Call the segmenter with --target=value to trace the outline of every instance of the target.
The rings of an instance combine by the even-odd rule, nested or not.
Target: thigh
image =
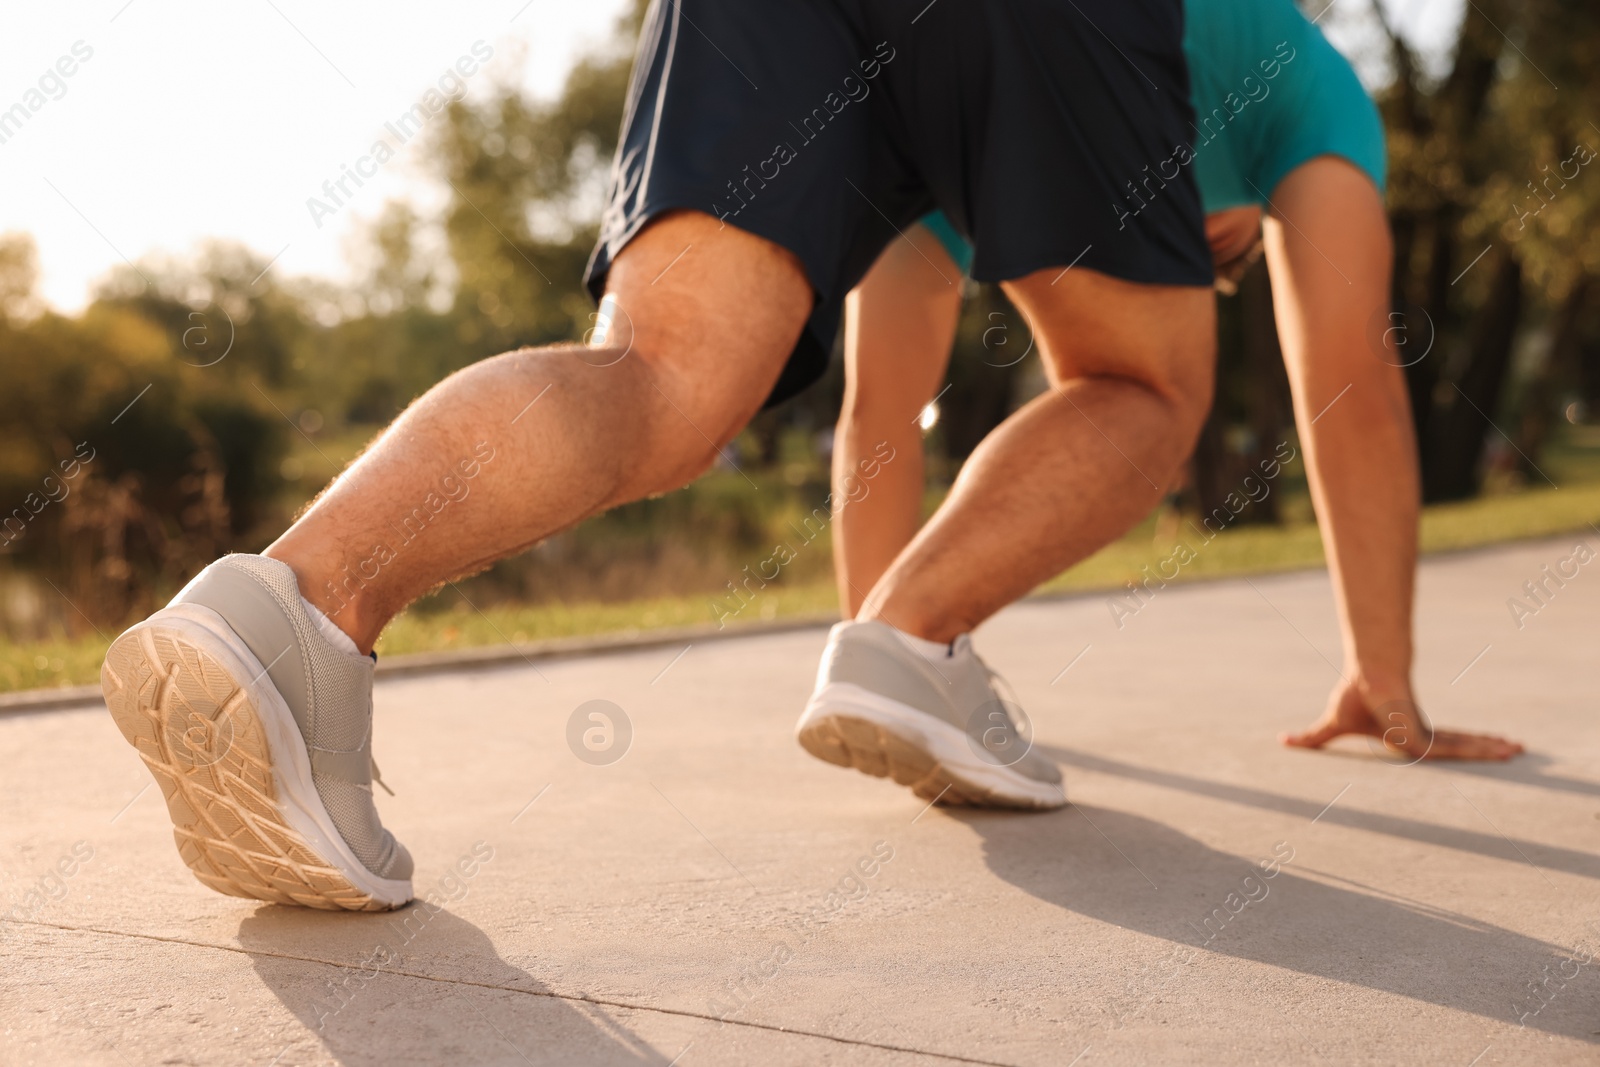
[[[961,273],[939,239],[921,224],[908,228],[904,239],[892,242],[847,300],[845,356],[848,388],[853,406],[915,412],[927,403],[942,379],[949,361],[961,305]]]
[[[812,309],[812,293],[796,255],[781,246],[695,211],[678,211],[658,216],[618,251],[608,276],[596,327],[602,345],[593,345],[591,362],[601,372],[628,359],[646,362],[661,392],[699,432],[721,444],[735,435],[758,409],[778,378]]]
[[[1215,353],[1215,297],[1211,287],[1137,284],[1078,267],[1064,272],[1053,267],[1004,284],[1008,295],[1026,316],[1037,339],[1050,382],[1059,389],[1075,378],[1112,377],[1136,381],[1203,414],[1209,408]]]
[[[848,2],[756,4],[745,0],[655,0],[646,13],[597,245],[585,281],[598,299],[621,252],[647,227],[669,212],[688,210],[712,215],[718,223],[786,249],[800,266],[816,298],[808,321],[773,399],[789,396],[822,375],[828,363],[845,297],[888,240],[932,205],[884,134],[880,90],[894,50],[864,37]]]

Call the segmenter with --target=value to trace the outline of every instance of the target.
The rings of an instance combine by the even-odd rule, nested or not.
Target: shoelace
[[[1002,675],[987,664],[971,645],[970,636],[964,635],[951,644],[950,654],[954,655],[958,641],[963,643],[965,649],[984,671],[991,690],[998,697],[1001,708],[1013,733],[1020,737],[1014,717],[1010,713],[1010,707],[1021,707],[1020,701],[1011,685]]]
[[[973,656],[984,670],[989,681],[990,687],[1000,698],[1001,708],[1012,728],[1013,732],[1017,732],[1016,722],[1010,713],[1010,708],[1021,706],[1015,690],[1001,674],[989,666],[983,659],[974,652]]]
[[[384,782],[379,768],[376,762],[375,758],[369,756],[373,782],[381,787],[392,797],[396,795],[392,789]]]
[[[384,789],[392,798],[397,794],[383,781],[380,769],[374,757],[369,755],[369,759],[373,782]],[[375,650],[368,654],[374,665],[379,661]],[[368,730],[370,738],[371,724],[371,712],[369,706],[369,721]]]
[[[1007,680],[974,653],[975,657],[986,672],[991,688],[999,698],[1000,710],[1005,717],[1012,736],[1020,743],[1025,744],[1024,755],[1032,750],[1032,737],[1025,738],[1018,726],[1016,719],[1011,713],[1013,706],[1021,710],[1021,705],[1015,690]],[[1015,762],[1020,761],[1019,756]]]

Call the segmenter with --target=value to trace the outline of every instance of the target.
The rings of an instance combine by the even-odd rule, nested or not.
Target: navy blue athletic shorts
[[[844,298],[891,239],[936,206],[976,246],[972,277],[992,282],[1074,264],[1133,282],[1209,287],[1213,272],[1198,193],[1187,168],[1167,179],[1156,168],[1192,136],[1180,0],[653,0],[643,25],[600,235],[584,280],[598,299],[614,256],[654,217],[680,208],[702,212],[783,246],[800,259],[815,294],[813,313],[768,403],[785,399],[821,377],[832,348]],[[1130,213],[1130,194],[1146,206]]]

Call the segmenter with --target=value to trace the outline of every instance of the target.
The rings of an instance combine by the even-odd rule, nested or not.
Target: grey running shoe
[[[797,726],[797,739],[808,752],[825,761],[910,786],[916,795],[943,803],[1030,809],[1054,809],[1066,803],[1059,768],[1032,750],[1031,730],[1018,724],[1021,709],[997,695],[994,675],[973,650],[966,634],[954,641],[948,656],[935,664],[916,652],[885,623],[845,621],[834,626],[819,669],[815,690]]]
[[[168,606],[119,636],[109,649],[100,677],[108,709],[125,738],[136,748],[165,795],[180,856],[202,883],[225,894],[332,910],[378,911],[398,907],[412,899],[410,854],[381,825],[372,797],[371,735],[373,660],[333,647],[304,609],[293,570],[275,559],[243,554],[226,557],[203,570]]]

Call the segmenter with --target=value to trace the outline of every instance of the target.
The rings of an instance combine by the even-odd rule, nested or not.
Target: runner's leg
[[[1211,401],[1216,310],[1210,288],[1137,285],[1091,271],[1054,268],[1006,283],[1008,295],[1028,319],[1039,344],[1053,387],[1000,424],[969,458],[945,503],[870,593],[859,617],[883,621],[926,640],[951,641],[1044,581],[1126,532],[1158,502],[1191,449]]]
[[[445,581],[469,574],[608,507],[684,485],[706,469],[764,401],[811,310],[812,293],[797,259],[776,245],[699,213],[684,212],[662,217],[627,244],[608,274],[608,293],[619,310],[602,347],[559,346],[504,354],[460,370],[413,403],[266,553],[295,569],[303,594],[348,633],[362,651],[369,651],[386,622],[416,597]],[[399,527],[414,509],[442,499],[441,482],[485,448],[494,450],[467,493],[410,543],[401,544]]]
[[[924,485],[923,441],[917,415],[935,393],[947,367],[961,305],[960,271],[937,238],[922,225],[908,227],[905,240],[893,241],[846,301],[845,348],[846,385],[835,437],[833,465],[834,552],[842,615],[853,618],[866,595],[921,526]]]

